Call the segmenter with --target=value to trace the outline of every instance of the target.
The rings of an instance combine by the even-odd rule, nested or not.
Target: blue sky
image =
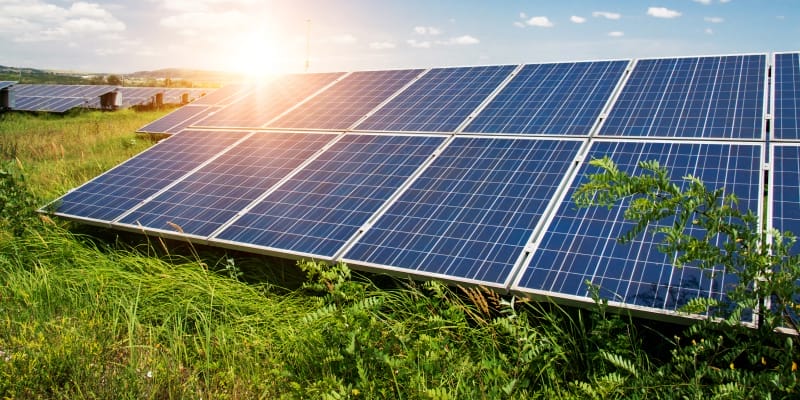
[[[362,0],[335,1],[279,0],[148,0],[128,1],[0,0],[0,65],[79,71],[121,73],[170,67],[244,71],[303,72],[308,44],[311,72],[467,65],[508,64],[565,61],[787,51],[800,51],[800,0],[626,0],[608,1],[586,0],[535,1],[446,0],[442,1],[409,0],[393,2]]]

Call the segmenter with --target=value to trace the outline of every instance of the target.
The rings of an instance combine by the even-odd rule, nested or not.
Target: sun
[[[287,63],[288,53],[282,44],[265,30],[259,30],[244,33],[236,36],[230,43],[227,57],[228,69],[245,75],[250,79],[258,80],[271,77],[285,72],[289,69]]]

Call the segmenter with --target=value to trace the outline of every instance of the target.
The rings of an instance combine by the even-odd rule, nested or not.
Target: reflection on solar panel
[[[0,90],[5,89],[14,85],[18,82],[14,81],[0,81]]]
[[[217,238],[237,243],[331,258],[356,232],[369,218],[434,151],[443,141],[443,137],[407,136],[346,135],[274,192],[265,198],[219,235]]]
[[[800,235],[800,148],[798,144],[791,145],[773,145],[771,158],[772,168],[771,190],[772,220],[772,227],[782,232],[789,231],[796,235]],[[795,250],[799,247],[796,245]]]
[[[174,230],[168,223],[177,224],[185,234],[208,236],[268,189],[333,139],[335,135],[323,134],[275,133],[254,134],[230,150],[126,216],[120,219],[121,223],[156,229]]]
[[[515,66],[488,66],[480,67],[444,68],[431,70],[364,121],[356,126],[357,130],[376,131],[439,132],[452,132],[463,123],[466,119],[508,76],[514,70]]]
[[[243,96],[207,118],[196,123],[197,126],[214,127],[260,127],[304,99],[318,91],[342,75],[341,73],[321,73],[319,74],[300,74],[281,76],[262,86],[257,86],[251,89],[247,95]]]
[[[159,143],[142,153],[69,193],[55,203],[54,210],[58,214],[74,217],[84,220],[107,222],[112,221],[141,202],[200,165],[227,147],[246,135],[242,132],[216,132],[186,131]]]
[[[14,90],[16,99],[15,110],[28,111],[63,112],[79,106],[87,106],[102,95],[115,91],[116,87],[112,86],[98,85],[49,85],[27,84],[16,84]]]
[[[699,178],[710,188],[724,188],[727,193],[736,193],[743,209],[759,210],[762,187],[761,163],[763,150],[761,144],[638,142],[595,142],[570,189],[541,239],[528,264],[514,288],[520,292],[575,299],[585,302],[592,302],[586,280],[598,286],[602,297],[619,303],[671,311],[675,310],[692,298],[701,297],[721,298],[734,279],[720,268],[713,271],[702,271],[692,266],[672,267],[672,256],[661,253],[654,244],[660,240],[649,233],[627,244],[620,244],[615,239],[629,230],[633,224],[624,220],[623,214],[630,201],[610,209],[595,207],[577,210],[571,199],[572,192],[580,184],[586,181],[584,174],[597,171],[594,167],[588,166],[588,160],[608,155],[618,164],[621,170],[634,174],[640,171],[637,165],[640,161],[656,160],[668,169],[675,182],[685,187],[687,183],[679,178],[690,174]]]
[[[502,133],[553,134],[588,135],[596,122],[628,64],[628,61],[608,61],[604,62],[593,62],[526,65],[478,115],[464,130],[464,132]]]
[[[344,257],[348,263],[404,272],[422,276],[434,276],[464,282],[477,282],[491,286],[500,286],[508,283],[512,272],[547,206],[574,160],[583,141],[573,140],[537,140],[502,138],[458,137],[453,140],[433,163],[364,235]]]
[[[773,139],[800,140],[800,53],[782,53],[775,55],[774,69],[773,74],[774,78],[773,127]]]
[[[212,113],[217,111],[220,107],[190,104],[176,110],[161,118],[139,129],[138,132],[145,133],[161,133],[174,134],[179,132],[198,121],[207,117]]]
[[[743,55],[735,56],[679,58],[639,60],[600,130],[601,135],[649,137],[759,139],[763,137],[764,123],[766,72],[766,55]]]
[[[422,70],[400,70],[398,71],[378,71],[356,72],[349,75],[333,86],[276,121],[269,124],[270,127],[315,129],[347,129],[378,105],[417,76]]]

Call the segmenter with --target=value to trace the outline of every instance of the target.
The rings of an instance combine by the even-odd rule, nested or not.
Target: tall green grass
[[[778,355],[763,351],[781,337],[757,335],[745,329],[717,330],[711,323],[683,330],[610,313],[601,301],[594,310],[576,310],[499,295],[486,289],[453,287],[351,272],[345,265],[329,265],[308,261],[292,265],[274,260],[139,236],[124,235],[55,221],[0,206],[0,299],[0,398],[216,399],[289,398],[355,399],[638,398],[790,398],[797,394],[796,349]],[[16,173],[2,176],[8,187],[15,187],[16,204],[42,204],[147,147],[150,141],[131,132],[161,114],[126,112],[118,113],[78,113],[65,116],[4,115],[0,121],[3,167]]]

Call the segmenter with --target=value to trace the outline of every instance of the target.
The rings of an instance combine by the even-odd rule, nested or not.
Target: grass
[[[112,398],[149,399],[354,398],[451,399],[477,398],[759,398],[771,393],[776,399],[797,396],[796,348],[777,353],[770,344],[785,338],[702,323],[686,330],[609,313],[601,301],[592,311],[565,309],[552,304],[526,302],[478,288],[447,287],[435,282],[422,283],[353,273],[344,265],[325,265],[308,261],[293,265],[271,259],[89,228],[15,212],[0,200],[0,364],[0,398]],[[83,112],[62,116],[11,114],[0,116],[0,143],[4,169],[22,170],[25,176],[4,175],[8,187],[23,187],[11,201],[26,197],[38,206],[146,148],[151,142],[132,131],[165,113],[124,111],[115,113]]]

